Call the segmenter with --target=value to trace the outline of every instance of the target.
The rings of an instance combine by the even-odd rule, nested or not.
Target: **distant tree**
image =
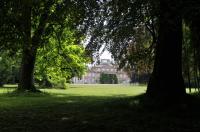
[[[192,70],[191,66],[193,62],[193,56],[192,58],[193,50],[191,43],[191,33],[189,28],[185,23],[184,21],[183,28],[183,54],[182,58],[183,64],[182,62],[183,68],[183,75],[185,82],[187,88],[188,86],[191,93],[192,83]]]
[[[117,62],[119,63],[119,68],[123,68],[128,74],[130,78],[132,83],[136,82],[147,83],[148,81],[148,77],[152,71],[153,67],[154,54],[155,56],[154,49],[156,47],[152,47],[155,45],[152,45],[152,40],[151,36],[148,31],[143,24],[141,26],[137,28],[136,35],[134,35],[134,41],[130,43],[127,47],[127,51],[121,58],[117,58]],[[150,44],[150,48],[149,46]]]

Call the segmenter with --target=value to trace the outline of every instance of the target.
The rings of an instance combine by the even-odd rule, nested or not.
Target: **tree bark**
[[[22,59],[20,73],[20,80],[18,88],[19,91],[30,91],[34,92],[37,91],[34,85],[34,68],[36,57],[36,51],[38,50],[34,49],[31,49],[33,50],[24,50],[22,55]]]
[[[30,0],[28,1],[23,1],[24,6],[23,15],[23,22],[22,27],[24,35],[24,39],[22,55],[22,59],[20,73],[20,79],[18,89],[20,91],[26,91],[26,90],[34,92],[39,91],[35,88],[34,83],[34,69],[36,58],[37,50],[41,43],[41,37],[43,34],[45,30],[47,23],[51,7],[54,3],[54,1],[48,1],[45,6],[44,11],[41,15],[39,20],[39,24],[35,30],[33,34],[31,31],[32,30],[31,23],[32,5],[32,1]]]
[[[32,41],[31,34],[31,9],[32,11],[31,3],[30,1],[26,1],[22,4],[24,4],[23,17],[23,26],[22,26],[24,34],[24,40],[22,48],[22,58],[21,62],[20,75],[18,89],[16,90],[21,91],[30,91],[34,92],[37,91],[34,85],[34,69],[35,61],[36,57],[37,49],[34,45]]]
[[[146,93],[151,97],[161,97],[167,99],[173,98],[182,97],[186,94],[183,77],[182,76],[182,23],[182,19],[180,13],[180,9],[178,6],[178,1],[168,0],[160,0],[160,4],[159,29],[158,42],[156,48],[156,53],[153,72],[151,76],[148,84],[147,91]]]

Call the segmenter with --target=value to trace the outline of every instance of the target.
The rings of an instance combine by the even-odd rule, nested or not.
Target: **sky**
[[[101,56],[100,55],[100,59],[112,59],[111,54],[108,50],[105,49],[105,50]],[[88,43],[90,39],[91,38],[87,38],[85,41],[84,43],[83,41],[84,45],[85,47]],[[106,45],[104,45],[100,48],[99,53],[101,53],[103,49],[105,46]]]
[[[105,50],[101,56],[100,55],[100,59],[111,59],[111,53],[106,50]]]

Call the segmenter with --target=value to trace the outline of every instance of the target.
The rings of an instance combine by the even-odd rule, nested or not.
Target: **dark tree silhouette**
[[[160,9],[159,26],[159,30],[158,43],[156,47],[156,54],[153,72],[149,81],[147,91],[147,95],[151,96],[152,97],[163,97],[167,99],[175,97],[176,98],[184,96],[186,94],[185,89],[184,83],[182,75],[182,22],[180,0],[176,1],[168,0],[160,0]]]

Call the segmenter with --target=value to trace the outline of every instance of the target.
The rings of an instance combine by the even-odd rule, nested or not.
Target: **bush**
[[[62,78],[57,80],[51,81],[51,82],[53,86],[53,87],[62,89],[66,89],[70,86],[66,83],[66,79],[64,78]]]
[[[36,78],[35,81],[35,82],[39,84],[39,87],[46,88],[52,88],[53,86],[51,82],[46,78],[40,80]]]
[[[103,84],[117,84],[118,83],[118,79],[116,75],[117,74],[108,74],[102,73],[100,76],[100,83]]]
[[[16,54],[15,57],[16,58],[10,57],[9,53],[8,53],[5,51],[0,54],[0,86],[2,86],[4,84],[13,84],[18,83],[19,79],[19,70],[20,64],[19,60],[20,60],[18,56]]]

